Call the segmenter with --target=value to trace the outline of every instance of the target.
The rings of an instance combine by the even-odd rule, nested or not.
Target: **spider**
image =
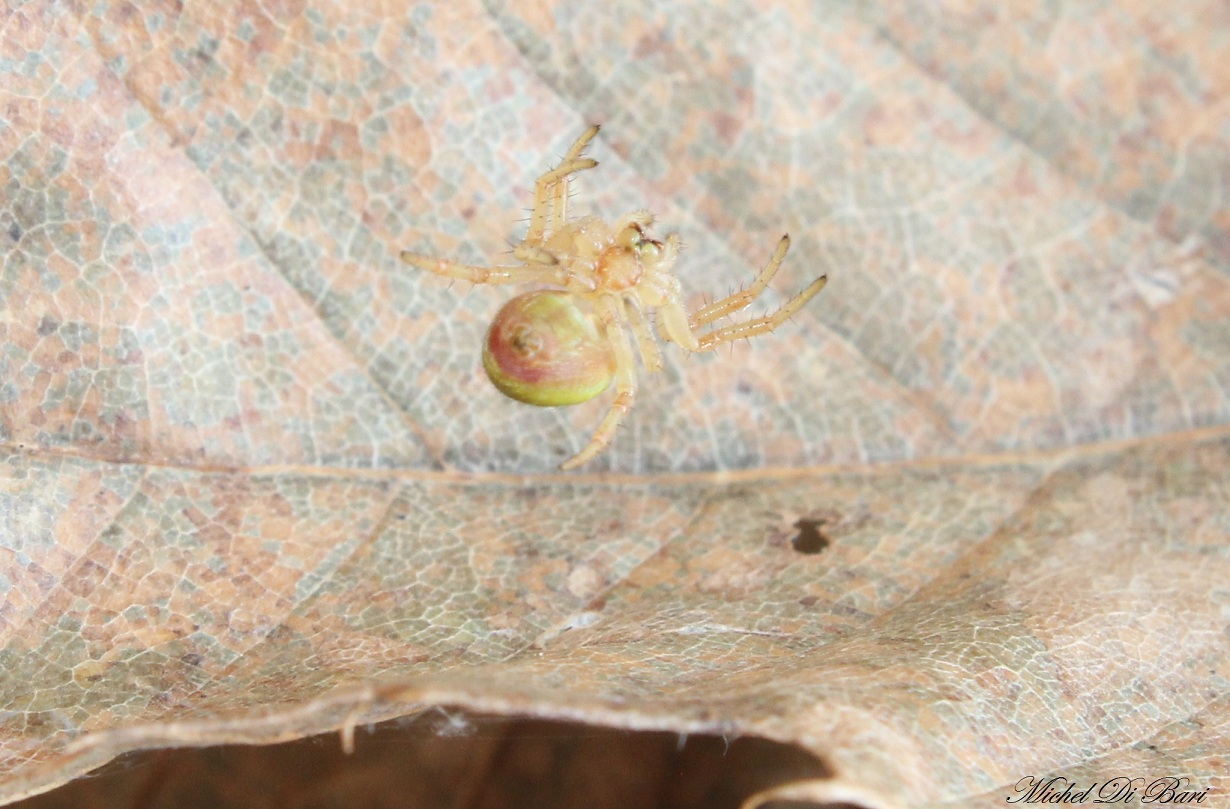
[[[659,336],[691,352],[710,351],[723,343],[774,331],[822,290],[828,278],[821,276],[770,316],[703,331],[703,327],[752,303],[765,289],[783,261],[789,247],[789,236],[783,235],[769,261],[749,287],[688,313],[680,283],[673,270],[682,243],[676,233],[657,240],[646,235],[654,216],[643,210],[632,212],[609,224],[594,215],[568,222],[569,180],[575,173],[597,167],[597,161],[582,154],[600,129],[594,124],[575,141],[558,166],[538,177],[527,234],[512,252],[521,265],[483,267],[402,251],[400,260],[437,275],[478,284],[536,283],[551,287],[514,296],[497,314],[485,338],[483,365],[494,386],[512,399],[539,406],[568,406],[592,399],[614,383],[617,395],[586,447],[560,465],[563,470],[575,469],[607,449],[619,424],[633,406],[637,379],[631,334],[647,371],[662,371],[662,357],[646,314],[654,309]]]

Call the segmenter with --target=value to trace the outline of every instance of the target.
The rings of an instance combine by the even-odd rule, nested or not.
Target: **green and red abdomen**
[[[483,365],[491,381],[502,393],[521,402],[541,406],[567,406],[590,400],[609,387],[615,373],[615,360],[610,344],[589,315],[577,306],[574,296],[560,291],[542,290],[519,295],[504,305],[489,328],[483,349]]]

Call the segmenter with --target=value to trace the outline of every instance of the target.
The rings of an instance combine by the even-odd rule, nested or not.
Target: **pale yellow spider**
[[[554,287],[518,295],[502,308],[491,325],[484,344],[483,363],[489,377],[500,391],[519,401],[541,406],[566,406],[590,400],[615,382],[617,392],[610,409],[585,448],[562,464],[560,469],[571,470],[594,458],[609,445],[620,422],[632,406],[636,389],[635,358],[625,326],[631,329],[645,367],[653,373],[662,370],[663,361],[645,312],[655,309],[660,336],[693,353],[710,350],[728,341],[774,331],[824,288],[826,277],[822,275],[773,314],[700,333],[701,327],[749,305],[765,289],[786,255],[790,239],[783,235],[766,267],[749,287],[688,313],[679,280],[672,271],[681,245],[676,233],[659,242],[645,235],[654,218],[646,210],[627,214],[610,225],[593,215],[568,223],[569,177],[597,165],[597,161],[581,155],[600,129],[594,124],[577,139],[558,166],[537,179],[533,209],[525,239],[512,251],[520,266],[474,267],[403,250],[402,261],[441,276],[482,284],[538,283]]]

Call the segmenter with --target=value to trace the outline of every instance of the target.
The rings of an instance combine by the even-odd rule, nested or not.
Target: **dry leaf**
[[[0,435],[6,462],[0,504],[0,800],[42,791],[142,747],[285,740],[443,704],[644,729],[765,737],[815,753],[825,775],[762,794],[875,807],[1001,804],[1021,778],[1057,774],[1081,782],[1184,775],[1213,802],[1226,799],[1230,726],[1230,146],[1230,13],[1217,1],[1017,6],[980,2],[902,11],[865,3],[685,4],[125,3],[10,3],[0,29],[0,335]],[[785,230],[795,246],[774,287],[787,294],[824,271],[830,287],[781,332],[713,357],[667,356],[667,373],[644,379],[638,404],[611,450],[585,474],[555,475],[553,466],[583,446],[607,402],[543,411],[502,399],[477,368],[479,341],[504,292],[450,288],[397,263],[402,248],[490,264],[515,240],[534,179],[590,120],[606,124],[575,205],[611,216],[646,205],[687,242],[679,271],[694,302],[747,282]]]

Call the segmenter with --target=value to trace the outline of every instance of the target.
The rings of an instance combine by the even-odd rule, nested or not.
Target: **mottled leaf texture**
[[[1046,2],[456,2],[6,0],[0,39],[0,801],[41,793],[134,749],[284,741],[451,705],[488,715],[564,718],[666,738],[707,733],[814,755],[811,775],[766,785],[748,805],[776,798],[873,807],[1001,806],[1022,778],[1186,777],[1208,805],[1228,805],[1230,699],[1230,12],[1221,0]],[[479,263],[502,262],[520,233],[535,178],[593,121],[605,123],[572,207],[612,217],[645,206],[686,242],[679,273],[692,304],[747,284],[785,231],[794,244],[765,307],[827,272],[829,287],[779,332],[700,358],[667,346],[665,373],[642,376],[638,402],[609,452],[575,475],[554,468],[584,444],[610,400],[543,410],[505,400],[485,381],[477,358],[484,329],[510,290],[443,283],[397,261],[402,248]]]

